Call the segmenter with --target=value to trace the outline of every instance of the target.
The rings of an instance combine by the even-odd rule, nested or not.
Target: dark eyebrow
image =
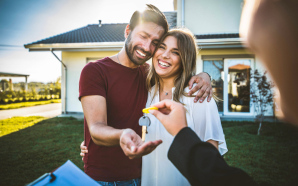
[[[144,31],[141,32],[146,35],[148,37],[152,36],[148,33]],[[160,40],[158,39],[156,39],[152,41],[156,42],[160,42]]]
[[[178,48],[173,48],[172,50],[179,52]]]
[[[174,50],[178,52],[179,52],[178,48],[174,48],[171,50]],[[166,46],[162,41],[160,44],[161,45]]]
[[[144,31],[142,31],[142,33],[149,37],[152,36],[150,34]]]

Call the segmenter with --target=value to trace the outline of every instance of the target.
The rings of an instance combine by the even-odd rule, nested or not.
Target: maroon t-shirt
[[[141,128],[138,124],[138,120],[143,115],[142,110],[145,106],[147,99],[148,92],[146,89],[146,69],[149,65],[143,65],[137,68],[132,69],[121,65],[107,57],[98,61],[89,63],[82,69],[79,85],[79,99],[84,96],[93,95],[99,95],[106,98],[107,110],[107,124],[113,128],[120,129],[130,128],[137,132],[137,134],[141,135]],[[141,158],[131,160],[125,155],[120,146],[110,147],[97,145],[92,141],[86,119],[84,119],[84,125],[85,143],[88,148],[88,152],[85,156],[84,161],[85,172],[92,178],[98,181],[122,181],[137,178],[141,176]]]

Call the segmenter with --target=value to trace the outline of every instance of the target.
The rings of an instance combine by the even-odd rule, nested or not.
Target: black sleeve
[[[186,127],[179,132],[175,137],[173,142],[169,150],[168,155],[169,160],[173,163],[180,172],[187,178],[191,185],[203,185],[214,186],[218,185],[221,186],[225,185],[246,186],[252,186],[256,184],[245,172],[240,169],[229,166],[222,157],[219,153],[217,149],[211,144],[207,142],[202,142],[192,129]]]

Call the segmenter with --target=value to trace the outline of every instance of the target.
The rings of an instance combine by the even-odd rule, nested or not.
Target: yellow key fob
[[[147,107],[149,108],[145,108],[141,111],[143,111],[143,113],[145,113],[149,114],[150,113],[149,110],[158,110],[158,108],[156,107]]]

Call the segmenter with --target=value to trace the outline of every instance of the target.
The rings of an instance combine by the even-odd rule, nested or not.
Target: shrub
[[[273,97],[272,90],[273,84],[272,82],[267,80],[266,73],[268,72],[261,73],[257,70],[255,70],[252,74],[251,93],[251,97],[253,104],[254,102],[254,106],[256,117],[256,122],[259,123],[259,128],[257,134],[260,135],[263,119],[264,121],[264,115],[265,113],[272,104],[273,102]]]

